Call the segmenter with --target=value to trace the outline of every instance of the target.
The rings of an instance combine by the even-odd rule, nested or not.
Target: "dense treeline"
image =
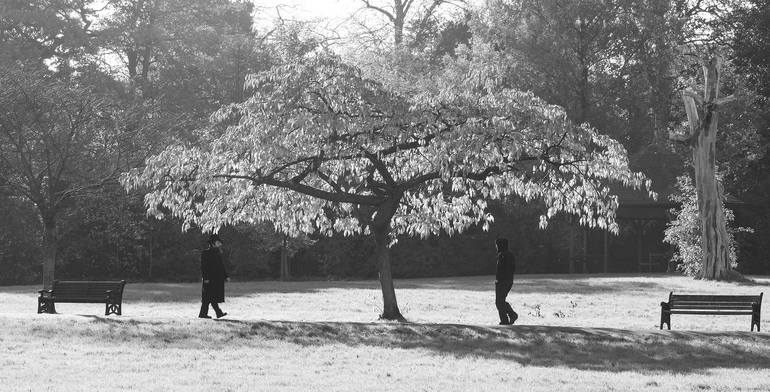
[[[108,0],[102,9],[88,0],[8,1],[0,8],[0,284],[35,283],[54,272],[42,269],[43,261],[56,259],[56,278],[125,278],[137,280],[194,280],[198,278],[198,252],[203,245],[201,232],[194,227],[184,233],[179,222],[146,217],[142,193],[125,193],[117,177],[173,143],[191,143],[214,138],[223,130],[208,122],[211,114],[224,105],[245,100],[244,85],[246,75],[269,67],[288,51],[312,51],[327,44],[321,39],[304,34],[313,27],[280,23],[275,27],[253,25],[255,9],[250,2],[223,0]],[[423,73],[442,69],[446,60],[471,47],[489,57],[489,63],[506,64],[500,85],[531,91],[548,102],[562,106],[573,121],[586,123],[624,143],[634,169],[644,171],[663,196],[673,191],[676,176],[688,173],[688,149],[668,140],[669,131],[687,126],[680,96],[682,88],[696,83],[700,69],[695,56],[717,49],[726,57],[723,91],[738,94],[739,101],[721,115],[718,162],[726,193],[748,203],[756,234],[740,237],[739,269],[754,273],[770,271],[767,259],[770,225],[770,160],[766,151],[770,137],[770,21],[770,2],[764,0],[691,2],[686,0],[592,0],[569,2],[550,0],[498,0],[458,13],[425,13],[395,26],[395,42],[383,41],[377,47],[353,52],[348,60],[375,74],[391,60]],[[460,236],[400,240],[392,254],[395,277],[491,273],[493,240],[498,234],[513,238],[523,272],[567,272],[566,228],[552,224],[547,230],[535,231],[541,206],[512,201],[492,207],[498,218],[487,233],[478,228]],[[286,239],[267,225],[223,228],[233,276],[244,279],[281,277],[281,251],[291,262],[291,275],[343,278],[376,276],[378,270],[368,256],[375,244],[363,237]]]

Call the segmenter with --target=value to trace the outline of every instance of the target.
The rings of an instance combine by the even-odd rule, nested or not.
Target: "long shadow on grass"
[[[770,368],[770,339],[765,335],[740,332],[720,333],[636,331],[605,328],[587,328],[544,326],[489,327],[455,324],[401,324],[397,325],[342,323],[249,323],[254,334],[270,338],[289,340],[297,344],[314,345],[328,343],[393,347],[408,349],[425,349],[454,356],[477,356],[495,359],[511,360],[529,366],[563,366],[582,369],[605,369],[617,371],[634,370],[661,370],[689,372],[718,367],[745,368]]]
[[[528,366],[567,367],[582,369],[604,369],[614,371],[635,370],[693,372],[716,367],[743,368],[770,368],[770,340],[766,334],[741,332],[721,333],[637,331],[606,328],[587,328],[543,326],[490,327],[454,324],[388,324],[257,322],[250,324],[250,333],[267,338],[285,340],[304,345],[339,343],[355,346],[373,346],[423,349],[454,356],[473,356],[514,361]]]
[[[218,320],[193,324],[205,331],[214,326],[217,333],[205,333],[216,347],[248,346],[264,340],[279,340],[307,346],[320,346],[330,344],[424,350],[438,354],[462,357],[472,356],[511,361],[528,366],[561,367],[615,371],[662,371],[682,373],[700,372],[713,368],[770,369],[770,336],[766,333],[747,332],[645,331],[618,329],[520,325],[508,327],[446,324],[319,322],[256,321]],[[128,335],[141,337],[143,343],[169,343],[179,347],[195,345],[192,336],[198,336],[186,326],[176,333],[167,325],[156,331],[157,324],[143,321],[126,321],[96,316],[94,322],[112,324],[119,331],[125,327]],[[145,332],[130,334],[138,329]]]

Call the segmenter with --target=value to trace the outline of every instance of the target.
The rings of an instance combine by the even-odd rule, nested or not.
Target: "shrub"
[[[674,246],[674,251],[671,261],[677,265],[677,270],[688,276],[700,276],[702,264],[701,229],[697,203],[697,193],[692,180],[688,175],[677,177],[676,192],[669,196],[671,200],[680,204],[680,208],[670,210],[674,217],[665,230],[664,241]],[[731,225],[734,219],[734,214],[730,209],[726,208],[722,199],[722,208],[725,214],[729,246],[728,257],[732,267],[737,267],[737,245],[734,239],[734,234],[739,231],[753,232],[752,229],[743,227],[735,228]]]

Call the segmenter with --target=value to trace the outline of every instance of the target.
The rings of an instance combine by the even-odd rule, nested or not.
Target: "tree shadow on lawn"
[[[736,331],[715,332],[627,330],[623,329],[520,325],[510,326],[486,326],[455,324],[423,324],[380,322],[370,323],[336,322],[243,321],[223,319],[210,321],[225,330],[207,336],[218,347],[248,346],[258,339],[285,341],[305,346],[319,346],[328,344],[424,350],[439,354],[460,357],[476,357],[512,361],[526,366],[565,367],[586,370],[691,373],[703,372],[715,368],[770,369],[770,340],[767,333]],[[179,335],[165,326],[162,333],[141,333],[143,343],[151,343],[154,338],[185,347],[185,339],[192,339],[191,331],[187,330]],[[94,321],[115,326],[157,328],[160,324],[147,321],[122,320],[93,316]],[[204,321],[195,325],[206,328],[209,322]]]
[[[766,334],[742,332],[679,332],[637,331],[607,328],[593,328],[542,326],[489,327],[457,324],[389,324],[339,323],[328,322],[314,323],[260,322],[251,324],[251,333],[269,338],[281,339],[304,345],[315,345],[327,343],[340,343],[353,346],[357,345],[422,349],[459,357],[472,356],[513,361],[526,366],[563,367],[616,371],[664,371],[686,373],[720,367],[737,368],[770,368],[770,341]]]

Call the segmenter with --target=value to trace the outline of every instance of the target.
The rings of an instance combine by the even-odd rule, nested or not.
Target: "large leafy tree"
[[[384,304],[382,319],[402,319],[395,296],[388,248],[401,235],[424,237],[441,232],[458,233],[475,224],[486,226],[494,218],[485,211],[486,201],[512,195],[541,200],[548,209],[541,222],[561,211],[579,216],[583,224],[618,230],[613,215],[618,202],[605,185],[609,180],[636,187],[649,186],[644,175],[630,171],[622,145],[586,126],[574,126],[560,107],[548,105],[528,92],[496,88],[492,71],[467,57],[446,68],[443,74],[424,79],[422,85],[399,88],[363,77],[361,71],[324,52],[290,58],[284,63],[249,77],[247,84],[254,94],[243,102],[223,107],[212,116],[225,129],[215,133],[204,146],[174,145],[147,161],[145,168],[128,173],[122,180],[126,188],[150,187],[146,202],[150,213],[180,217],[188,224],[214,230],[227,223],[269,221],[286,234],[317,232],[373,235],[376,245],[373,257],[378,265]]]

